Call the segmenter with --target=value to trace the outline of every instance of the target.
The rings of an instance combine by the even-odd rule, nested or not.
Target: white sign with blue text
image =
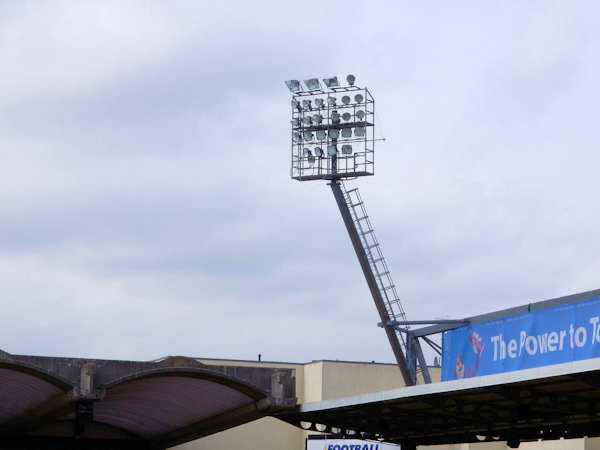
[[[375,441],[368,441],[353,439],[307,439],[307,445],[306,450],[399,450],[400,446],[393,444],[386,443]]]

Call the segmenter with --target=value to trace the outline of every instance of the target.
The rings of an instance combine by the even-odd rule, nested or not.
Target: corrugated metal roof
[[[241,393],[231,387],[200,378],[172,376],[132,380],[108,389],[103,400],[95,405],[94,420],[122,428],[144,438],[150,438],[236,408],[254,401],[251,397]]]
[[[54,397],[63,393],[64,391],[55,385],[43,379],[20,371],[4,368],[0,368],[0,391],[2,395],[0,403],[0,423],[10,420],[39,405],[48,401]]]
[[[381,436],[387,441],[409,446],[462,443],[501,440],[525,441],[543,439],[571,438],[600,435],[600,358],[475,378],[408,387],[396,390],[301,405],[295,411],[276,414],[279,418],[306,429],[350,436],[362,435]]]
[[[180,356],[170,357],[158,362],[147,362],[43,357],[22,355],[12,355],[2,352],[0,356],[0,439],[3,445],[32,448],[44,447],[51,444],[59,448],[72,442],[74,438],[98,448],[167,447],[253,420],[295,404],[295,389],[294,370],[268,367],[207,366],[193,359]]]

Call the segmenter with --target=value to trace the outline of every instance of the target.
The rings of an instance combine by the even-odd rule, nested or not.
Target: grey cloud
[[[381,3],[367,9],[321,2],[317,10],[336,24],[321,20],[308,3],[293,8],[280,2],[199,4],[195,1],[168,8],[156,2],[75,6],[65,1],[59,9],[42,2],[1,13],[0,32],[6,71],[0,75],[0,148],[4,159],[0,172],[0,271],[5,309],[0,335],[5,351],[23,353],[148,359],[175,353],[201,356],[306,360],[322,358],[389,361],[392,357],[329,188],[323,183],[298,183],[289,179],[289,98],[284,79],[352,73],[370,87],[377,100],[378,132],[388,140],[377,144],[376,176],[348,183],[360,188],[410,319],[476,314],[596,287],[599,264],[595,225],[600,217],[596,202],[598,63],[590,1],[566,11],[559,3],[483,5]]]

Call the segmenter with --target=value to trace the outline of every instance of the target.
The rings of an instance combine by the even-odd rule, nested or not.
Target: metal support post
[[[421,370],[423,379],[426,384],[430,384],[432,381],[419,340],[411,331],[407,331],[407,344],[408,354],[410,355],[409,362],[409,366],[411,370],[414,370],[414,376],[416,380],[416,370],[417,362]]]

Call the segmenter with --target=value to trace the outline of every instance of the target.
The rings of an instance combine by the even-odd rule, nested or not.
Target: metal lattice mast
[[[392,302],[387,299],[391,292],[395,290],[388,270],[383,271],[379,270],[387,267],[384,259],[357,189],[346,191],[341,181],[333,180],[330,185],[365,278],[381,320],[381,322],[401,372],[405,385],[409,386],[417,383],[414,369],[408,362],[406,344],[402,335],[395,326],[390,323],[394,318],[394,309],[402,311],[399,300],[395,301],[396,307],[392,307]],[[405,317],[403,311],[399,317]]]
[[[363,201],[360,195],[358,188],[347,190],[343,182],[340,182],[340,185],[365,252],[370,266],[377,282],[378,287],[386,307],[387,316],[392,320],[400,322],[406,322],[407,318],[398,295],[379,243],[372,226]],[[406,345],[403,333],[398,333],[399,339],[405,352],[406,352]],[[406,329],[410,329],[407,324]]]
[[[287,80],[286,84],[292,93],[292,132],[291,177],[299,181],[328,180],[363,272],[386,334],[406,385],[416,385],[417,358],[423,370],[426,382],[429,378],[421,350],[410,329],[393,281],[360,195],[357,189],[346,190],[341,179],[373,175],[375,138],[374,133],[375,102],[368,89],[354,86],[355,77],[350,74],[347,78],[348,86],[341,86],[336,76],[322,80],[328,89],[323,89],[318,78],[312,78],[304,81],[306,92],[298,80]]]

